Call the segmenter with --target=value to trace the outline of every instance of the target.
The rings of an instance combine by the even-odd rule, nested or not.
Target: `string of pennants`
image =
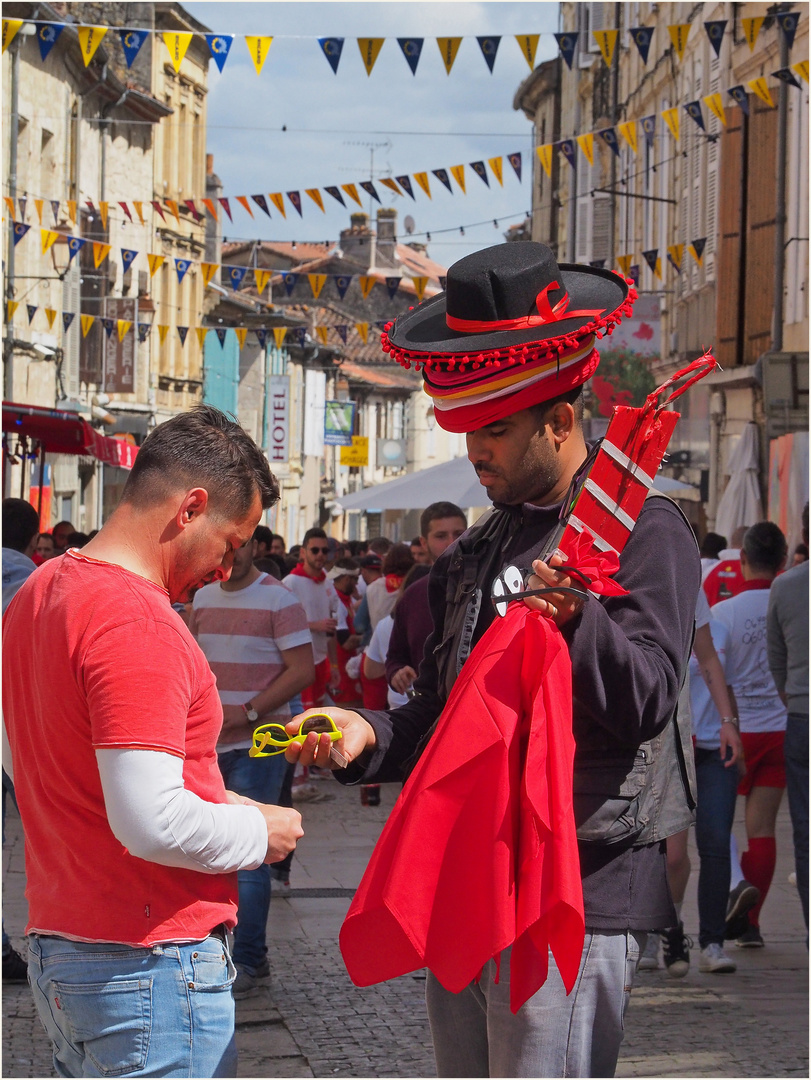
[[[677,273],[681,272],[686,250],[692,256],[698,266],[702,265],[707,239],[703,237],[692,240],[687,244],[682,243],[668,246],[666,250],[666,260]],[[623,276],[630,279],[638,286],[640,275],[640,264],[634,261],[636,257],[635,252],[616,256],[616,263]],[[656,248],[641,253],[644,260],[654,276],[661,280],[663,277],[660,250]],[[607,259],[592,260],[589,265],[601,269],[605,268]]]
[[[611,66],[620,31],[616,29],[591,31],[607,67]],[[629,36],[637,48],[645,67],[647,65],[655,27],[635,27],[628,30]],[[670,42],[681,63],[692,25],[692,23],[667,25]],[[782,12],[773,16],[786,39],[789,50],[793,45],[800,17],[800,12]],[[562,57],[571,71],[580,33],[555,33],[555,37]],[[716,56],[719,57],[728,20],[705,21],[703,25]],[[766,16],[741,18],[741,24],[750,52],[754,50]]]

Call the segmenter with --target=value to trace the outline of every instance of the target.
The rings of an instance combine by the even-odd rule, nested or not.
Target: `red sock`
[[[749,838],[748,849],[741,857],[741,869],[746,879],[760,890],[760,901],[749,911],[749,921],[751,926],[759,927],[759,915],[769,889],[775,869],[776,859],[776,842],[774,837]]]

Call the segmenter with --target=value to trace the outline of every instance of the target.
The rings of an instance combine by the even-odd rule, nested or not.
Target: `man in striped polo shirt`
[[[305,611],[293,593],[274,578],[254,567],[252,539],[235,552],[231,579],[206,586],[196,593],[189,624],[216,677],[224,718],[217,746],[219,766],[228,789],[261,803],[276,804],[286,767],[284,756],[250,758],[253,731],[259,724],[271,722],[285,723],[291,716],[288,701],[314,679],[313,651]],[[238,974],[234,984],[234,996],[240,998],[269,977],[266,936],[271,890],[270,865],[264,864],[256,869],[238,871],[239,905],[233,957]]]

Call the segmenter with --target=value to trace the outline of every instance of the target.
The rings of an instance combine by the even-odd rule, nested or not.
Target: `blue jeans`
[[[502,952],[498,983],[494,959],[485,964],[480,980],[456,995],[444,989],[430,971],[427,976],[426,1001],[439,1077],[613,1077],[624,1032],[624,1017],[640,952],[647,934],[628,931],[608,932],[586,931],[579,975],[568,997],[551,953],[547,981],[514,1015],[509,1008],[509,949]]]
[[[59,1077],[135,1076],[164,1077],[236,1077],[237,1056],[234,1035],[234,1002],[230,988],[236,973],[225,943],[216,935],[191,944],[168,944],[139,948],[110,943],[80,943],[58,937],[29,935],[29,978],[38,1013],[54,1048],[54,1068]]]
[[[808,880],[809,858],[809,715],[788,713],[784,749],[789,807],[792,824],[797,885],[806,926],[808,930]]]
[[[695,755],[697,790],[696,825],[696,840],[700,863],[698,884],[699,944],[702,949],[712,943],[723,944],[730,884],[730,835],[732,830],[739,778],[736,766],[725,767],[718,750],[696,748]]]
[[[271,895],[270,865],[264,864],[256,870],[238,870],[238,921],[234,935],[234,963],[251,974],[267,959],[266,934]],[[287,764],[283,754],[267,758],[250,758],[248,749],[237,749],[218,755],[219,766],[226,788],[265,804],[277,804]]]

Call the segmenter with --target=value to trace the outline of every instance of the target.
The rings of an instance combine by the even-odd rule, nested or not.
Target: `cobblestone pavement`
[[[272,975],[270,986],[237,1003],[239,1077],[430,1077],[435,1074],[420,973],[363,990],[351,985],[336,945],[339,928],[382,825],[398,793],[395,786],[383,787],[381,807],[361,807],[357,789],[347,791],[328,779],[317,784],[330,797],[321,803],[300,804],[306,832],[293,866],[291,893],[274,892],[269,929]],[[693,966],[685,979],[673,980],[662,970],[636,976],[617,1075],[621,1077],[763,1077],[808,1076],[808,956],[797,894],[787,880],[791,867],[790,825],[785,807],[779,816],[777,872],[761,922],[767,946],[764,950],[729,950],[739,964],[736,975],[705,976],[697,972],[697,947],[693,953]],[[50,1048],[36,1016],[27,986],[7,987],[3,991],[2,1077],[53,1077]],[[7,842],[4,852],[4,919],[18,949],[25,919],[22,846],[19,821],[13,811],[7,822]],[[692,876],[684,909],[686,931],[697,938],[696,874]],[[739,840],[744,836],[740,816],[735,823]]]

